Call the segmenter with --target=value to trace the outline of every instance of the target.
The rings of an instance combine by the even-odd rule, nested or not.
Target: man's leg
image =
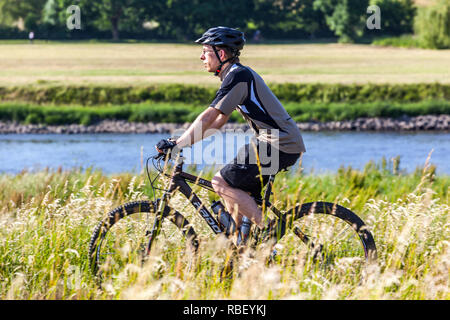
[[[239,227],[242,219],[242,215],[247,217],[254,223],[260,227],[263,228],[262,214],[261,209],[257,205],[253,198],[246,192],[240,189],[234,188],[229,185],[223,178],[219,171],[212,180],[212,184],[214,189],[219,196],[224,200],[225,206],[228,211],[232,216],[236,223],[237,227]]]

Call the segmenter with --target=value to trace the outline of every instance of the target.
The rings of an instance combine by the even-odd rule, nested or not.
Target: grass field
[[[32,45],[26,42],[4,41],[0,43],[0,86],[19,85],[74,84],[120,84],[133,85],[155,83],[179,83],[218,86],[219,80],[206,72],[200,60],[200,47],[196,45],[140,43],[108,43],[66,42],[52,43],[38,42]],[[360,83],[408,83],[431,82],[450,83],[450,50],[434,50],[389,48],[364,45],[322,44],[279,44],[277,45],[247,45],[241,56],[242,63],[248,65],[261,74],[268,83],[299,82]]]
[[[100,287],[90,273],[87,254],[90,235],[95,225],[110,210],[120,203],[148,197],[150,191],[143,175],[122,174],[107,176],[100,172],[58,171],[24,172],[14,176],[0,174],[0,299],[446,299],[450,299],[450,281],[448,271],[450,264],[449,194],[450,176],[434,176],[432,166],[406,175],[391,161],[380,163],[368,163],[362,172],[344,167],[335,174],[319,175],[296,173],[291,176],[284,173],[277,177],[274,189],[274,200],[282,207],[313,200],[335,201],[352,209],[362,217],[375,237],[379,257],[377,265],[364,268],[358,267],[358,261],[344,258],[331,265],[314,264],[309,261],[307,251],[302,251],[295,255],[287,256],[271,265],[265,265],[264,260],[267,249],[259,248],[252,257],[244,253],[232,278],[221,281],[219,274],[223,263],[224,243],[213,238],[208,227],[199,225],[199,215],[180,197],[173,198],[171,205],[187,215],[199,235],[201,253],[195,261],[186,253],[177,234],[165,233],[146,265],[129,264],[114,277],[108,277]],[[208,193],[201,193],[203,199],[209,197]],[[295,249],[287,243],[285,250]]]

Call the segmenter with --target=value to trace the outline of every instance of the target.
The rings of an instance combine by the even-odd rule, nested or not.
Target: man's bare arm
[[[220,129],[228,120],[230,116],[231,115],[226,115],[222,113],[220,113],[220,114],[212,124],[210,128],[211,129]]]
[[[214,108],[209,107],[199,115],[196,119],[182,136],[178,138],[176,142],[178,147],[181,148],[191,145],[205,138],[214,132],[208,129],[218,129],[228,120],[229,116],[225,116],[222,112]],[[209,134],[205,135],[207,129]]]

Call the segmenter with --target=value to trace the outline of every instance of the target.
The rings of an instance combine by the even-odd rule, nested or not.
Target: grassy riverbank
[[[88,107],[73,105],[65,106],[51,105],[40,105],[16,102],[0,103],[0,122],[12,121],[24,124],[62,125],[75,124],[90,125],[102,120],[125,120],[131,122],[183,123],[192,121],[207,107],[192,104],[174,103],[153,103],[127,104],[119,106],[94,106]],[[438,100],[431,100],[412,103],[396,103],[382,102],[360,103],[313,103],[309,102],[301,103],[286,103],[285,108],[296,122],[317,121],[335,121],[352,120],[362,117],[372,117],[397,118],[405,115],[412,117],[422,115],[429,115],[450,114],[450,101]],[[236,112],[231,115],[231,122],[244,122],[243,118]]]
[[[162,84],[143,86],[54,86],[0,87],[0,100],[4,101],[62,105],[78,104],[86,106],[105,105],[120,105],[133,103],[156,102],[197,104],[198,105],[208,104],[214,99],[218,87],[208,87],[201,85],[173,84],[166,84]],[[450,100],[450,85],[437,83],[430,84],[426,83],[404,84],[353,84],[349,85],[339,84],[319,83],[298,83],[267,84],[280,101],[284,103],[361,103],[376,102],[409,103],[430,100]]]
[[[203,226],[195,229],[200,235],[202,254],[194,264],[189,264],[189,255],[183,255],[183,250],[170,251],[164,258],[156,251],[151,257],[149,264],[143,267],[129,265],[116,279],[108,279],[100,289],[89,272],[87,253],[90,235],[96,223],[111,209],[120,203],[149,197],[149,187],[144,175],[134,176],[130,174],[105,175],[98,171],[42,171],[34,173],[24,172],[17,175],[0,175],[0,299],[7,299],[229,299],[450,299],[448,271],[450,253],[449,204],[450,176],[434,176],[434,168],[420,169],[410,174],[403,174],[395,160],[367,164],[364,170],[359,171],[344,167],[335,174],[317,175],[298,172],[291,175],[283,173],[277,177],[273,199],[282,207],[313,200],[337,201],[358,213],[368,225],[375,238],[379,254],[379,266],[366,270],[354,268],[352,262],[342,260],[339,264],[323,268],[302,262],[305,257],[300,257],[295,265],[292,259],[285,259],[267,267],[261,259],[262,252],[257,252],[255,258],[247,257],[240,262],[240,276],[221,282],[218,274],[222,262],[220,258],[221,243],[211,239],[209,228]],[[172,206],[185,213],[197,227],[200,217],[179,197],[172,199]],[[175,238],[168,234],[161,239],[162,245],[172,246]],[[201,193],[204,199],[212,196],[207,193]],[[213,173],[209,172],[205,176],[210,178]]]

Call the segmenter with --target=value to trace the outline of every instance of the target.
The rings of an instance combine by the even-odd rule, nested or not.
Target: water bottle
[[[247,241],[250,232],[251,224],[251,220],[244,216],[242,219],[242,223],[238,234],[237,245],[245,245]]]
[[[225,231],[225,234],[228,236],[233,233],[234,233],[236,229],[236,225],[234,220],[230,214],[226,211],[223,205],[220,201],[216,201],[212,203],[211,207],[213,212],[217,215],[218,215],[218,219],[220,224]]]

